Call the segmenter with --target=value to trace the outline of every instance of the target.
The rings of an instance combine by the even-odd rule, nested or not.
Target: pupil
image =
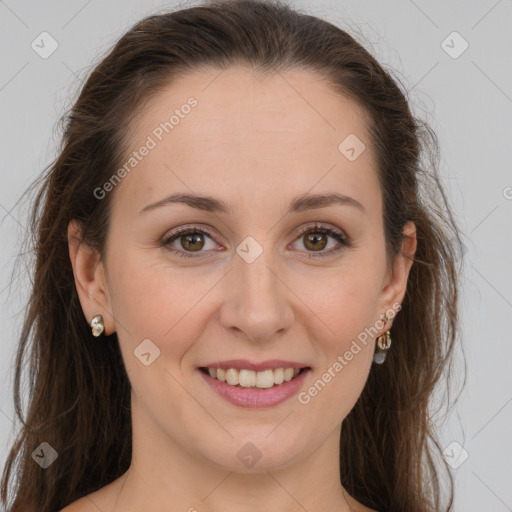
[[[201,234],[191,234],[185,236],[185,240],[186,240],[185,244],[182,243],[183,248],[188,249],[199,249],[202,247],[193,247],[196,243],[201,242]],[[188,240],[192,240],[191,244]]]
[[[312,246],[314,249],[321,248],[321,249],[325,247],[325,236],[323,235],[310,234],[307,238],[308,242],[311,243],[312,241]],[[320,239],[320,243],[318,243],[319,241]]]

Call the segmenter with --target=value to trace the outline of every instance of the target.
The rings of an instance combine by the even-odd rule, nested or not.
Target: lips
[[[310,367],[302,363],[280,360],[265,361],[260,363],[255,363],[245,360],[230,360],[232,361],[213,362],[198,368],[199,372],[212,389],[222,397],[235,404],[247,407],[265,407],[275,405],[295,394],[299,390],[303,383],[305,375],[311,371]]]

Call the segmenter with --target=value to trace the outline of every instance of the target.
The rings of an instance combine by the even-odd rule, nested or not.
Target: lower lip
[[[276,405],[297,394],[307,375],[311,370],[308,368],[301,373],[295,378],[291,380],[267,389],[262,389],[254,387],[248,388],[238,387],[227,384],[211,377],[202,371],[198,370],[201,375],[214,391],[228,401],[236,405],[249,408],[270,407]]]

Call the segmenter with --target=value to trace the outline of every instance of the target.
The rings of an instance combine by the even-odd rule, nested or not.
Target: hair
[[[407,220],[416,223],[417,246],[402,307],[392,326],[393,345],[384,364],[373,366],[362,394],[344,422],[340,443],[340,483],[358,501],[381,512],[419,512],[453,510],[453,477],[443,458],[429,409],[436,386],[448,378],[458,327],[458,301],[459,277],[457,244],[461,244],[458,228],[451,211],[438,173],[439,145],[432,127],[412,114],[404,87],[353,37],[334,24],[291,8],[281,1],[242,0],[217,1],[147,16],[125,33],[94,68],[82,87],[76,102],[61,119],[63,135],[56,157],[28,189],[36,191],[29,220],[35,268],[31,272],[31,290],[16,355],[14,382],[15,411],[21,425],[7,459],[2,478],[1,499],[7,504],[10,478],[16,476],[10,507],[11,512],[54,512],[115,480],[130,468],[131,457],[130,385],[115,332],[100,344],[95,343],[78,298],[68,251],[67,228],[72,218],[80,222],[82,241],[104,256],[113,193],[98,201],[92,193],[112,176],[125,159],[131,125],[148,101],[179,77],[204,68],[223,70],[235,65],[244,65],[265,74],[301,69],[314,72],[340,95],[353,101],[363,109],[383,197],[383,223],[388,263],[402,256],[403,228]],[[44,470],[32,460],[32,452],[44,441],[58,452],[58,460]],[[24,416],[20,399],[24,355],[29,354],[28,408]],[[449,474],[446,504],[441,504],[442,472]]]

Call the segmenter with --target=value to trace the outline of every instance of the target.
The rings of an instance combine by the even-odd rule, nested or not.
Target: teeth
[[[239,373],[237,369],[233,369],[231,368],[226,371],[226,382],[231,385],[235,386],[235,385],[239,384]]]
[[[270,369],[263,371],[257,372],[256,377],[256,387],[261,388],[269,388],[274,386],[274,371]]]
[[[300,369],[296,368],[283,368],[269,369],[258,372],[246,369],[239,369],[231,368],[227,369],[215,368],[208,368],[208,372],[211,377],[228,384],[234,386],[238,385],[245,388],[254,387],[265,389],[290,381],[299,374]]]
[[[284,369],[284,381],[289,381],[293,378],[294,374],[294,369],[292,368],[288,368]]]
[[[256,385],[256,372],[244,369],[241,369],[239,373],[239,382],[240,386],[245,387],[251,387]]]
[[[282,384],[284,381],[284,369],[282,368],[276,368],[274,371],[274,381],[276,385]]]

